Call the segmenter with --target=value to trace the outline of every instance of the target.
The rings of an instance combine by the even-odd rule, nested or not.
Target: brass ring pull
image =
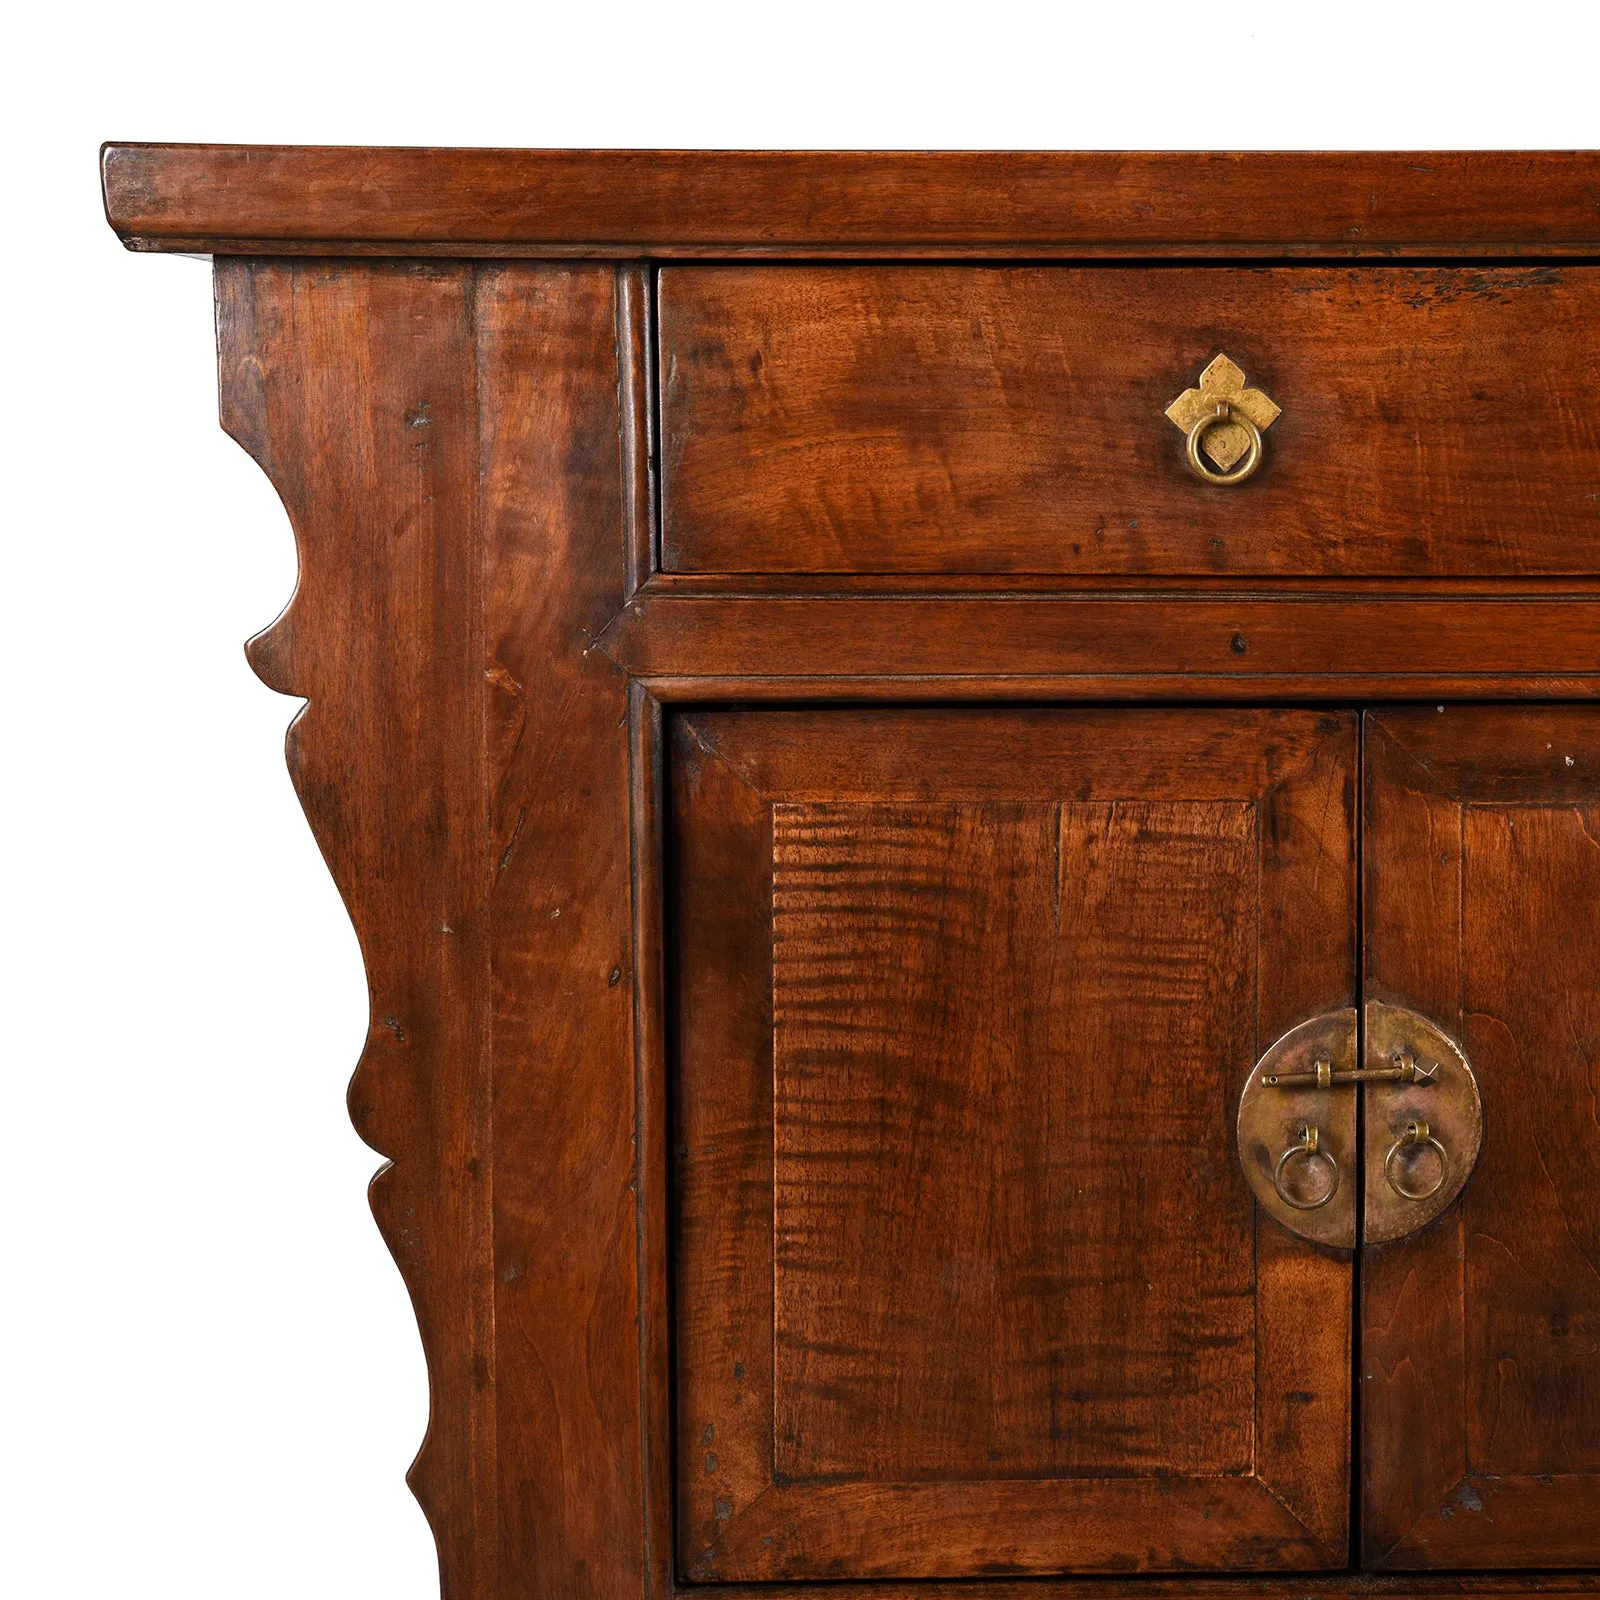
[[[1214,411],[1202,415],[1187,432],[1187,460],[1192,471],[1203,480],[1211,484],[1229,486],[1241,483],[1252,475],[1260,463],[1263,448],[1261,432],[1248,415],[1225,400],[1219,400]],[[1249,446],[1243,459],[1228,472],[1216,472],[1206,464],[1201,452],[1202,440],[1212,428],[1227,424],[1241,426],[1249,436]]]
[[[1310,1211],[1320,1209],[1331,1201],[1339,1186],[1340,1174],[1337,1161],[1320,1147],[1319,1129],[1313,1125],[1303,1125],[1298,1141],[1290,1145],[1278,1159],[1273,1169],[1272,1180],[1278,1196],[1285,1204],[1298,1211]],[[1289,1193],[1283,1182],[1284,1171],[1289,1162],[1296,1157],[1303,1158],[1308,1167],[1313,1165],[1319,1160],[1328,1164],[1331,1174],[1331,1181],[1326,1191],[1318,1198],[1308,1201],[1299,1200]]]
[[[1404,1199],[1412,1201],[1424,1201],[1436,1194],[1445,1182],[1449,1172],[1449,1158],[1444,1146],[1432,1135],[1428,1123],[1414,1119],[1388,1149],[1384,1165],[1385,1176],[1391,1188]],[[1422,1190],[1408,1189],[1396,1175],[1394,1160],[1402,1150],[1415,1147],[1431,1147],[1439,1156],[1440,1168],[1438,1176],[1431,1186]]]

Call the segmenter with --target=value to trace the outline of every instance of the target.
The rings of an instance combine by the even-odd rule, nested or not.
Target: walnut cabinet
[[[282,494],[301,554],[295,597],[248,651],[265,682],[309,701],[288,736],[293,778],[362,941],[373,1022],[349,1095],[355,1125],[384,1157],[371,1202],[417,1306],[433,1409],[412,1482],[434,1528],[448,1600],[716,1596],[737,1600],[1600,1593],[1600,210],[1600,160],[1588,155],[814,155],[107,146],[107,215],[130,247],[214,255],[222,421]]]

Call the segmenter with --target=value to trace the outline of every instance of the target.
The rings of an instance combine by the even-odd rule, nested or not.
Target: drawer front
[[[1351,1256],[1298,1240],[1258,1211],[1238,1173],[1230,1133],[1236,1096],[1262,1046],[1291,1023],[1354,996],[1354,720],[1317,711],[819,711],[692,711],[676,720],[670,746],[673,841],[668,927],[674,965],[679,1560],[695,1580],[954,1577],[1068,1571],[1310,1569],[1343,1566],[1348,1548]]]
[[[1600,268],[992,268],[919,267],[669,267],[659,274],[663,567],[670,572],[1315,576],[1582,574],[1600,570]],[[1264,397],[1259,465],[1237,484],[1205,482],[1188,464],[1186,432],[1166,412],[1220,354],[1228,357]]]

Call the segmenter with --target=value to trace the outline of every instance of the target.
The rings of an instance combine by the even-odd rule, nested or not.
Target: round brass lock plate
[[[1426,1227],[1457,1199],[1475,1167],[1483,1137],[1483,1111],[1476,1079],[1462,1049],[1433,1022],[1418,1013],[1381,1002],[1368,1002],[1365,1012],[1363,1060],[1357,1065],[1357,1013],[1348,1007],[1313,1018],[1288,1031],[1258,1060],[1240,1096],[1237,1121],[1238,1155],[1243,1172],[1262,1208],[1290,1231],[1315,1243],[1349,1250],[1356,1245],[1358,1185],[1362,1188],[1361,1240],[1380,1245]],[[1363,1129],[1361,1159],[1357,1158],[1358,1107]]]
[[[1443,1213],[1460,1195],[1478,1159],[1483,1135],[1482,1102],[1475,1075],[1461,1047],[1428,1018],[1409,1010],[1374,1001],[1367,1004],[1365,1014],[1365,1067],[1376,1071],[1409,1061],[1417,1074],[1412,1081],[1372,1081],[1365,1086],[1365,1196],[1363,1238],[1367,1243],[1382,1243],[1413,1233]]]
[[[1326,1063],[1327,1074],[1354,1068],[1357,1045],[1357,1013],[1352,1006],[1317,1016],[1292,1028],[1271,1046],[1254,1067],[1240,1097],[1237,1120],[1238,1155],[1243,1172],[1262,1208],[1290,1232],[1318,1244],[1347,1250],[1355,1247],[1358,1180],[1355,1095],[1348,1091],[1331,1091],[1316,1084],[1319,1063]],[[1305,1083],[1280,1084],[1282,1077],[1311,1079]]]

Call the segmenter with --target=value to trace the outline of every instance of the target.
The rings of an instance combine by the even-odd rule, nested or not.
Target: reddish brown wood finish
[[[1367,995],[1414,1007],[1437,1020],[1463,1044],[1484,1095],[1485,1136],[1477,1167],[1459,1203],[1422,1234],[1363,1252],[1363,1418],[1366,1558],[1389,1567],[1600,1566],[1600,1129],[1594,1116],[1600,1076],[1600,713],[1590,708],[1445,708],[1375,713],[1367,718],[1364,858]]]
[[[843,712],[690,714],[673,725],[674,949],[678,954],[680,1523],[687,1571],[696,1578],[962,1575],[1071,1568],[1323,1567],[1345,1560],[1349,1259],[1309,1249],[1254,1213],[1234,1168],[1226,1122],[1257,1053],[1287,1025],[1354,995],[1354,722],[1314,712]]]
[[[1590,579],[1595,462],[1593,266],[1600,244],[1596,155],[1066,156],[369,151],[114,145],[103,156],[108,214],[131,248],[218,251],[219,342],[223,421],[279,487],[301,552],[295,600],[249,652],[265,681],[309,700],[289,733],[290,769],[364,948],[373,1024],[350,1094],[356,1126],[387,1157],[372,1204],[414,1299],[432,1384],[430,1430],[411,1477],[435,1531],[448,1600],[649,1600],[716,1589],[730,1600],[1274,1600],[1600,1593],[1600,1578],[1504,1569],[1599,1565],[1593,1120],[1600,769],[1592,706],[1457,706],[1460,699],[1593,701],[1600,678],[1600,584]],[[1350,1263],[1250,1217],[1225,1130],[1249,1050],[1311,1009],[1353,1000],[1352,708],[1387,703],[1366,725],[1364,906],[1368,992],[1427,1010],[1461,1037],[1485,1084],[1485,1154],[1458,1208],[1361,1262],[1360,1559],[1394,1568],[1478,1568],[1457,1577],[1266,1571],[1344,1565],[1350,1509]],[[1039,447],[1001,424],[1051,415],[1018,333],[1046,325],[999,283],[1065,283],[1161,306],[1174,363],[1272,324],[1271,348],[1232,350],[1285,406],[1260,483],[1277,520],[1234,536],[1249,558],[1174,578],[1189,531],[1154,488],[1164,545],[1047,573],[975,571],[1050,548],[1052,516],[1017,490]],[[650,258],[751,256],[1142,258],[1143,268],[915,268],[951,294],[894,301],[911,268],[816,269],[789,298],[828,307],[838,347],[872,356],[861,309],[898,304],[939,439],[971,432],[992,475],[935,482],[884,457],[876,502],[848,475],[837,549],[902,551],[913,490],[958,562],[885,574],[822,570],[818,493],[734,427],[783,431],[751,375],[708,405],[704,374],[752,352],[761,301],[701,302],[695,340],[668,337],[659,381]],[[654,395],[702,381],[674,467],[728,568],[804,562],[816,572],[661,572]],[[1332,397],[1374,401],[1375,461],[1341,478],[1288,447],[1334,435],[1306,389],[1326,369]],[[816,423],[903,376],[879,354],[859,372],[782,374]],[[1193,1217],[1127,1186],[1113,1160],[1183,1147]],[[1122,1100],[1060,1064],[1155,1050],[1171,1058]],[[1366,256],[1369,266],[1194,270],[1184,260]],[[1534,362],[1504,361],[1466,394],[1446,381],[1515,332]],[[1254,299],[1196,332],[1201,285],[1226,275]],[[1510,428],[1462,453],[1482,393],[1519,402]],[[1398,399],[1456,429],[1442,480]],[[798,270],[670,269],[687,284],[799,283]],[[784,531],[754,514],[782,483],[812,509]],[[288,259],[622,255],[623,263]],[[955,303],[1009,334],[961,354]],[[909,868],[838,898],[839,864]],[[1066,936],[1104,980],[1046,959]],[[1396,346],[1385,367],[1355,297]],[[1260,898],[1233,892],[1259,847]],[[1145,1248],[1152,1305],[1128,1264]]]
[[[469,349],[475,275],[456,268],[276,268],[244,262],[219,266],[216,278],[222,423],[272,478],[295,528],[301,574],[290,608],[248,648],[253,668],[271,687],[309,700],[288,733],[289,770],[362,942],[371,996],[370,1034],[348,1095],[352,1119],[366,1141],[392,1160],[372,1182],[372,1208],[413,1295],[430,1370],[430,1428],[410,1480],[434,1528],[452,1599],[494,1593],[499,1547],[494,1520],[463,1514],[463,1507],[497,1498],[491,1125],[488,837],[478,796],[485,788],[480,577],[476,550],[459,536],[476,508],[477,405]]]
[[[767,692],[865,694],[900,698],[962,695],[1090,698],[1104,695],[1274,697],[1280,694],[1389,698],[1430,695],[1592,695],[1600,678],[1600,597],[1570,594],[1500,597],[1285,594],[1107,596],[698,597],[646,589],[609,624],[597,645],[629,672],[673,699],[751,694],[756,679]]]
[[[572,151],[112,144],[101,151],[107,217],[131,248],[229,253],[612,254],[665,257],[680,253],[1076,255],[1552,255],[1600,252],[1600,155],[1590,152],[1233,153]]]
[[[668,572],[870,572],[1279,575],[1459,575],[1600,571],[1600,270],[1581,268],[1004,268],[906,267],[669,267],[659,275],[663,453],[663,565]],[[1184,436],[1164,411],[1221,350],[1281,406],[1256,475],[1233,489],[1201,484],[1184,461]]]
[[[372,1030],[349,1097],[357,1129],[390,1160],[373,1184],[373,1207],[416,1303],[433,1388],[430,1428],[411,1480],[435,1530],[448,1600],[516,1594],[638,1595],[643,1568],[628,826],[621,798],[627,791],[624,678],[603,657],[580,648],[623,600],[623,547],[613,269],[225,263],[217,271],[223,422],[273,478],[295,527],[302,572],[291,608],[251,646],[251,662],[269,685],[310,700],[290,732],[290,770],[363,943],[372,995]]]

